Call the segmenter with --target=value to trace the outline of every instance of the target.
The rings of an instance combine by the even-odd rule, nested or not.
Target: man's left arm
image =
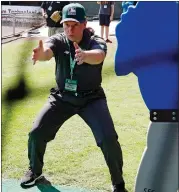
[[[96,49],[92,50],[84,51],[85,53],[84,62],[92,65],[94,64],[94,65],[102,63],[104,61],[105,57],[106,56],[104,51],[100,49]]]
[[[94,40],[93,46],[92,44],[91,50],[85,50],[85,51],[80,48],[77,43],[74,43],[75,49],[75,57],[77,61],[77,64],[88,63],[86,64],[94,65],[101,64],[104,60],[106,55],[107,49],[107,48],[106,44],[101,42],[95,41]]]

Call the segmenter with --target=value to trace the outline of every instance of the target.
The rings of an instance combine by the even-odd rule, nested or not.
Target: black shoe
[[[112,190],[112,192],[129,192],[125,189],[123,188],[125,187],[120,187],[122,186],[117,184],[115,185],[113,185]]]
[[[31,169],[29,169],[25,175],[21,180],[21,187],[25,187],[32,186],[35,184],[36,180],[40,179],[42,176],[42,174],[37,174],[33,173]]]

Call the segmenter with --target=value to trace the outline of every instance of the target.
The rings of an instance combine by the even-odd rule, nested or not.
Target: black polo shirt
[[[71,52],[72,57],[74,60],[75,49],[72,42],[70,42],[70,48],[69,48],[66,37],[64,33],[60,34],[56,34],[51,37],[46,41],[46,45],[53,51],[56,63],[56,81],[59,89],[62,91],[64,90],[65,80],[70,77],[70,56],[69,52]],[[78,93],[88,91],[95,90],[101,87],[102,77],[102,69],[103,61],[102,63],[94,65],[84,63],[80,65],[76,64],[75,65],[73,77],[74,80],[77,80],[78,84],[77,91]],[[106,54],[107,50],[107,47],[105,41],[99,37],[94,35],[92,35],[85,28],[83,35],[83,37],[79,45],[83,50],[102,49]]]
[[[47,13],[48,17],[46,20],[48,28],[49,27],[62,27],[62,23],[61,25],[60,22],[61,20],[57,22],[57,23],[53,21],[50,17],[55,11],[62,11],[63,7],[71,2],[65,1],[43,1],[41,5],[41,9],[42,7],[46,13]],[[61,13],[60,15],[62,15]]]

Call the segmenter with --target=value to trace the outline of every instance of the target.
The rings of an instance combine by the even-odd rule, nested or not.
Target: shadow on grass
[[[27,85],[24,74],[26,65],[26,59],[24,58],[28,58],[34,45],[34,43],[33,42],[27,43],[24,41],[21,45],[20,49],[21,51],[21,56],[18,60],[18,62],[20,66],[18,69],[17,74],[18,78],[17,79],[17,85],[14,87],[9,87],[7,91],[6,90],[5,95],[1,102],[4,102],[6,108],[3,116],[2,127],[2,155],[5,150],[5,146],[4,142],[5,140],[8,136],[8,130],[9,126],[8,126],[12,116],[13,116],[13,110],[15,106],[17,101],[25,99],[28,95],[29,93],[27,87]]]
[[[36,187],[40,190],[38,191],[45,192],[61,192],[61,191],[57,189],[53,186],[52,185],[50,181],[48,180],[43,176],[41,178],[37,180],[35,184],[28,186],[20,186],[24,189],[29,189],[33,187],[38,186]]]
[[[53,186],[52,185],[50,181],[48,180],[43,176],[43,177],[36,182],[37,188],[42,192],[61,192],[61,191],[57,189]]]

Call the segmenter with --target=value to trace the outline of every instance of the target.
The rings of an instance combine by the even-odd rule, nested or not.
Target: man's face
[[[83,31],[86,27],[86,23],[88,22],[80,23],[73,21],[67,21],[63,23],[63,25],[64,31],[68,39],[74,42],[74,41],[78,43],[80,43],[78,42],[82,39],[83,35]]]

